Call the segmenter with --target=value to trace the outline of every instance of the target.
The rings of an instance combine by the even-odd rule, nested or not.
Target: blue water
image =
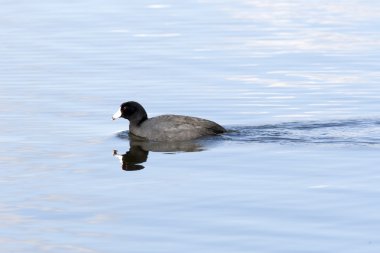
[[[326,1],[282,0],[271,2],[248,0],[226,1],[93,1],[15,1],[3,1],[0,10],[0,180],[0,252],[63,252],[67,253],[134,252],[379,252],[380,248],[379,154],[380,148],[380,47],[379,18],[380,4],[374,1]],[[130,100],[140,101],[151,117],[166,113],[196,116],[214,120],[230,131],[220,136],[183,143],[131,142],[127,135],[128,123],[124,120],[112,121],[111,117],[121,103]]]

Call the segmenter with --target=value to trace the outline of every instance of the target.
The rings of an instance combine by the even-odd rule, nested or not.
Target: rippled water
[[[281,0],[272,2],[251,0],[223,1],[210,0],[194,1],[51,1],[16,1],[4,1],[0,10],[0,163],[1,167],[0,236],[1,252],[275,252],[380,252],[380,206],[379,197],[380,103],[379,24],[380,4],[374,1],[327,1]],[[165,113],[189,115],[211,119],[225,126],[230,131],[218,137],[179,143],[131,142],[127,135],[128,121],[111,122],[111,117],[120,104],[128,100],[140,101],[151,117]]]
[[[261,143],[294,144],[302,143],[331,145],[334,144],[342,144],[342,147],[366,146],[375,148],[376,147],[380,147],[380,120],[374,120],[362,119],[360,120],[347,120],[335,121],[331,120],[327,122],[321,121],[317,121],[303,122],[301,121],[277,124],[273,125],[268,125],[249,127],[238,127],[234,128],[232,134],[227,134],[225,138],[231,140],[238,140],[244,142],[254,141]]]

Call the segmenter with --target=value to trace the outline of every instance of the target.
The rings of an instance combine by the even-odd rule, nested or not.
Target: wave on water
[[[289,144],[293,143],[328,144],[357,145],[376,145],[380,146],[380,119],[355,119],[353,120],[317,121],[302,121],[274,124],[255,126],[238,126],[229,128],[230,132],[223,136],[223,139],[231,141],[270,143]]]

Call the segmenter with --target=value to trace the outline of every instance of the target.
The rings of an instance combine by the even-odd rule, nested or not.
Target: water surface
[[[3,252],[265,252],[380,252],[380,204],[379,199],[380,89],[379,43],[380,5],[373,1],[277,1],[273,3],[253,0],[223,1],[107,1],[16,1],[4,1],[0,10],[0,146],[1,183],[0,202],[0,243]],[[151,117],[165,113],[197,116],[214,120],[231,130],[225,135],[180,144],[141,143],[134,145],[126,135],[127,121],[112,122],[111,117],[121,103],[128,100],[140,101]],[[120,161],[127,152],[133,156],[133,170],[127,170]]]

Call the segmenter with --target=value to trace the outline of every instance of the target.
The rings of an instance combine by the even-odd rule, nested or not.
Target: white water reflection
[[[380,10],[380,6],[370,1],[342,1],[338,3],[329,1],[308,1],[307,4],[304,0],[290,1],[283,0],[272,2],[266,2],[251,0],[246,1],[240,1],[243,8],[224,8],[234,19],[249,20],[249,25],[256,24],[256,29],[251,29],[265,32],[269,32],[272,36],[255,36],[256,38],[246,43],[247,46],[261,49],[287,53],[294,52],[316,51],[321,52],[336,53],[373,50],[380,47],[377,42],[380,38],[379,33],[372,33],[370,29],[362,29],[364,23],[369,27],[373,27],[376,23],[379,24],[378,13]]]

